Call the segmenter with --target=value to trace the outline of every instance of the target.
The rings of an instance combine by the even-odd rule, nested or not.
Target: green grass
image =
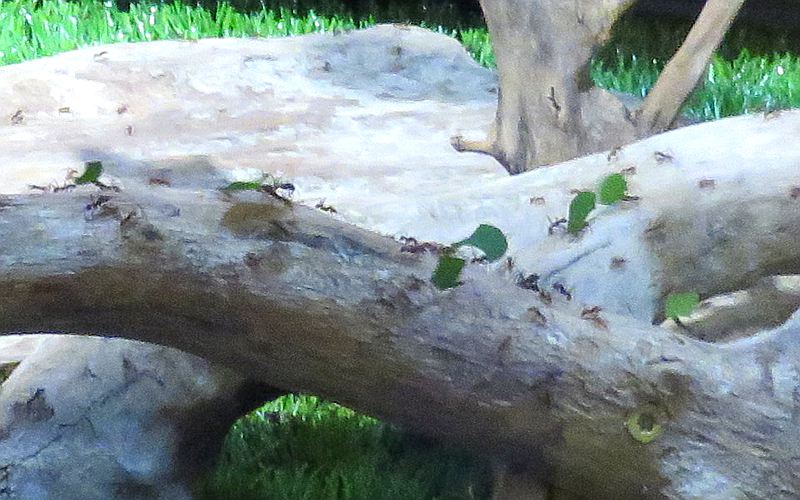
[[[211,37],[283,36],[316,32],[329,32],[353,29],[368,24],[369,20],[357,24],[351,18],[318,16],[311,11],[300,18],[285,9],[276,12],[263,10],[257,13],[245,14],[234,11],[229,4],[221,3],[214,13],[206,9],[177,2],[172,4],[134,4],[127,13],[116,9],[111,2],[102,3],[95,0],[66,1],[62,0],[0,0],[0,64],[10,64],[86,46],[118,42],[131,42],[176,39],[192,40]]]
[[[355,19],[347,15],[320,15],[311,10],[300,13],[284,8],[276,10],[262,9],[248,13],[237,12],[228,3],[220,3],[213,10],[181,3],[133,4],[127,12],[120,11],[110,2],[101,3],[95,0],[0,0],[0,64],[16,63],[81,47],[106,43],[217,37],[283,36],[316,32],[335,32],[363,27],[385,20],[419,19],[420,13],[412,8],[396,8],[365,19]],[[795,40],[785,35],[774,36],[741,28],[730,34],[701,86],[687,103],[686,112],[697,119],[708,120],[734,115],[800,106],[800,60],[794,52],[800,48]],[[679,44],[688,29],[687,23],[653,25],[634,18],[625,18],[610,43],[598,56],[592,66],[592,77],[599,86],[643,96],[649,91],[668,58]],[[491,67],[495,64],[489,36],[484,27],[448,28],[423,19],[421,24],[459,38],[480,64]],[[328,1],[320,6],[327,12],[334,11],[338,3]],[[447,12],[430,12],[432,20],[446,18]],[[783,52],[767,52],[770,44]],[[754,53],[742,48],[753,46]]]
[[[229,433],[215,472],[197,487],[197,497],[208,499],[342,499],[408,500],[489,498],[490,478],[486,465],[462,452],[434,446],[420,439],[402,433],[390,426],[332,403],[324,403],[313,397],[288,395],[268,404],[240,420]]]
[[[703,81],[687,102],[685,112],[696,119],[708,120],[748,113],[800,107],[800,56],[800,34],[781,31],[767,31],[746,26],[736,26],[726,36]],[[691,23],[665,20],[654,25],[628,15],[617,24],[611,40],[592,63],[592,79],[600,86],[644,97],[654,84],[665,64],[680,45],[691,27]]]

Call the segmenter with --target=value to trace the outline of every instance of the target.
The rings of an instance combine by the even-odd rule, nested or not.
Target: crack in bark
[[[572,257],[566,262],[564,264],[544,272],[537,273],[539,276],[539,282],[545,282],[558,275],[581,261],[597,252],[608,248],[612,246],[612,241],[606,241],[606,242],[586,249]]]

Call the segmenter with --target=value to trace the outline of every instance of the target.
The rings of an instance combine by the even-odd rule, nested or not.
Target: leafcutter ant
[[[544,197],[531,197],[528,202],[532,205],[541,206],[545,206],[546,202]]]
[[[584,308],[581,313],[581,318],[585,320],[590,321],[598,327],[604,329],[608,329],[608,322],[599,315],[602,310],[600,306],[596,306]]]
[[[698,187],[701,189],[712,189],[714,188],[716,184],[714,179],[702,179],[698,181]]]
[[[507,354],[510,349],[513,340],[511,336],[505,336],[498,346],[497,350],[498,354]]]
[[[260,189],[261,191],[270,195],[279,200],[289,203],[291,202],[291,198],[295,190],[295,186],[291,183],[279,183],[277,182],[273,184],[263,184]],[[285,194],[280,193],[284,190]]]
[[[521,288],[533,291],[540,291],[538,283],[540,276],[537,274],[532,274],[520,277],[517,282],[517,286]]]
[[[244,261],[245,265],[251,268],[255,268],[259,266],[263,260],[264,257],[253,252],[248,252],[244,257]]]
[[[148,178],[148,183],[151,185],[155,185],[168,187],[172,184],[171,183],[168,179],[161,177],[156,176]]]
[[[659,151],[654,152],[654,157],[657,163],[671,162],[675,159],[674,158],[671,154],[665,152]]]
[[[92,199],[91,203],[87,204],[85,208],[87,210],[92,210],[100,207],[110,201],[112,197],[105,195],[100,195],[96,196],[92,196]]]
[[[324,204],[325,199],[321,199],[315,206],[317,209],[331,213],[335,213],[339,212],[332,206]]]
[[[543,313],[537,308],[534,306],[532,306],[527,309],[527,316],[530,321],[541,326],[545,326],[547,324],[547,320]]]
[[[572,295],[563,284],[559,283],[554,283],[551,287],[565,297],[566,297],[567,301],[572,300]]]
[[[556,229],[563,226],[565,224],[569,221],[565,218],[559,218],[555,220],[550,220],[548,217],[549,223],[548,230],[548,234],[551,235],[555,234]]]
[[[412,237],[401,236],[399,239],[403,245],[400,249],[401,252],[416,254],[426,252],[436,254],[440,252],[443,248],[443,246],[439,244],[430,242],[420,242],[416,239]]]
[[[617,159],[619,153],[622,149],[622,146],[615,146],[614,148],[610,150],[607,156],[607,162],[611,162]]]
[[[616,256],[611,259],[610,268],[615,270],[623,268],[627,262],[625,258],[618,256]]]

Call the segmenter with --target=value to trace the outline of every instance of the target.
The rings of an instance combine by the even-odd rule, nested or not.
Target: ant
[[[55,193],[63,191],[67,191],[75,188],[76,184],[73,181],[77,175],[77,170],[69,169],[66,176],[66,179],[62,185],[55,182],[52,182],[45,186],[29,184],[29,189]]]
[[[601,306],[585,307],[581,313],[581,318],[585,320],[590,321],[600,328],[608,330],[608,324],[606,320],[602,318],[599,314],[602,310]]]
[[[497,350],[498,354],[503,355],[508,353],[512,344],[513,338],[510,336],[505,336],[498,346]]]
[[[607,156],[607,162],[611,162],[617,159],[620,151],[622,150],[622,146],[618,146],[620,145],[614,147],[614,148],[610,150]]]
[[[674,158],[671,154],[665,152],[657,151],[654,154],[655,159],[658,163],[671,162],[675,159]]]
[[[714,179],[702,179],[698,181],[698,187],[701,189],[712,189],[714,188],[716,184]]]
[[[546,201],[544,197],[531,197],[529,200],[529,204],[538,206],[542,206],[546,204]]]
[[[263,184],[259,190],[270,195],[286,203],[290,203],[296,187],[291,183],[286,182],[281,184],[277,182],[273,184]],[[285,191],[286,195],[281,194],[279,190]]]
[[[401,236],[399,239],[403,244],[399,251],[414,254],[426,252],[431,253],[439,253],[443,248],[441,245],[430,242],[423,242],[421,243],[416,239],[412,237]]]
[[[338,212],[333,206],[327,205],[324,204],[325,199],[321,199],[315,206],[317,209],[331,213],[338,213]]]
[[[548,234],[553,235],[557,228],[561,227],[569,221],[565,218],[559,218],[555,220],[550,220],[548,216],[548,220],[550,223],[548,227]]]
[[[521,275],[517,282],[517,286],[521,288],[533,291],[540,292],[540,289],[538,285],[538,281],[541,277],[537,274],[532,274],[522,277]]]
[[[565,296],[568,301],[572,300],[572,295],[563,284],[559,283],[554,283],[551,287],[562,295]]]
[[[527,311],[528,315],[528,319],[537,324],[544,327],[547,323],[547,319],[544,315],[539,309],[534,306],[530,306]]]
[[[622,257],[616,256],[611,259],[610,268],[613,269],[622,269],[625,265],[627,261],[626,259]]]
[[[101,195],[97,196],[92,196],[92,200],[91,203],[87,204],[85,208],[87,210],[91,210],[99,208],[111,200],[111,197],[106,195]]]

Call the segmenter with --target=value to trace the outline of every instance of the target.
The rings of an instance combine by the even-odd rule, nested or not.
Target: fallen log
[[[123,337],[175,347],[284,390],[312,392],[421,432],[474,448],[546,484],[577,495],[620,498],[683,498],[790,497],[798,495],[796,419],[798,386],[797,315],[781,301],[778,326],[748,324],[749,333],[729,342],[703,342],[686,331],[660,327],[665,297],[672,292],[693,291],[704,299],[756,286],[771,276],[800,274],[799,188],[795,169],[800,153],[790,140],[800,128],[800,113],[785,114],[743,117],[680,129],[604,153],[509,178],[479,157],[463,155],[453,162],[474,162],[459,175],[453,167],[438,171],[430,164],[374,159],[375,172],[355,150],[356,165],[320,181],[321,162],[295,162],[284,177],[296,187],[293,201],[258,191],[230,192],[224,145],[218,158],[166,160],[156,151],[137,158],[123,146],[90,159],[103,161],[102,183],[30,193],[18,179],[22,168],[2,170],[7,191],[0,204],[0,333],[59,332]],[[481,222],[496,225],[508,237],[510,262],[467,265],[460,286],[443,292],[430,283],[437,256],[401,251],[400,235],[447,244],[463,239]],[[580,235],[548,230],[551,219],[566,216],[575,190],[593,190],[606,175],[623,172],[631,199],[595,211]],[[325,135],[355,121],[374,99],[364,94],[354,110],[343,100],[323,112],[313,132],[298,126],[298,145],[311,143],[320,158],[341,158],[341,135]],[[444,140],[455,120],[431,135],[402,113],[382,122],[421,155],[439,154],[449,163]],[[378,39],[436,36],[377,29]],[[458,114],[459,104],[437,104],[439,112]],[[272,166],[293,154],[275,148]],[[336,212],[314,209],[322,197]],[[483,70],[475,68],[475,82],[485,81]],[[531,275],[539,276],[523,288],[518,283]],[[491,105],[478,108],[491,120]],[[76,153],[68,141],[63,157]],[[177,140],[172,147],[192,147]]]

